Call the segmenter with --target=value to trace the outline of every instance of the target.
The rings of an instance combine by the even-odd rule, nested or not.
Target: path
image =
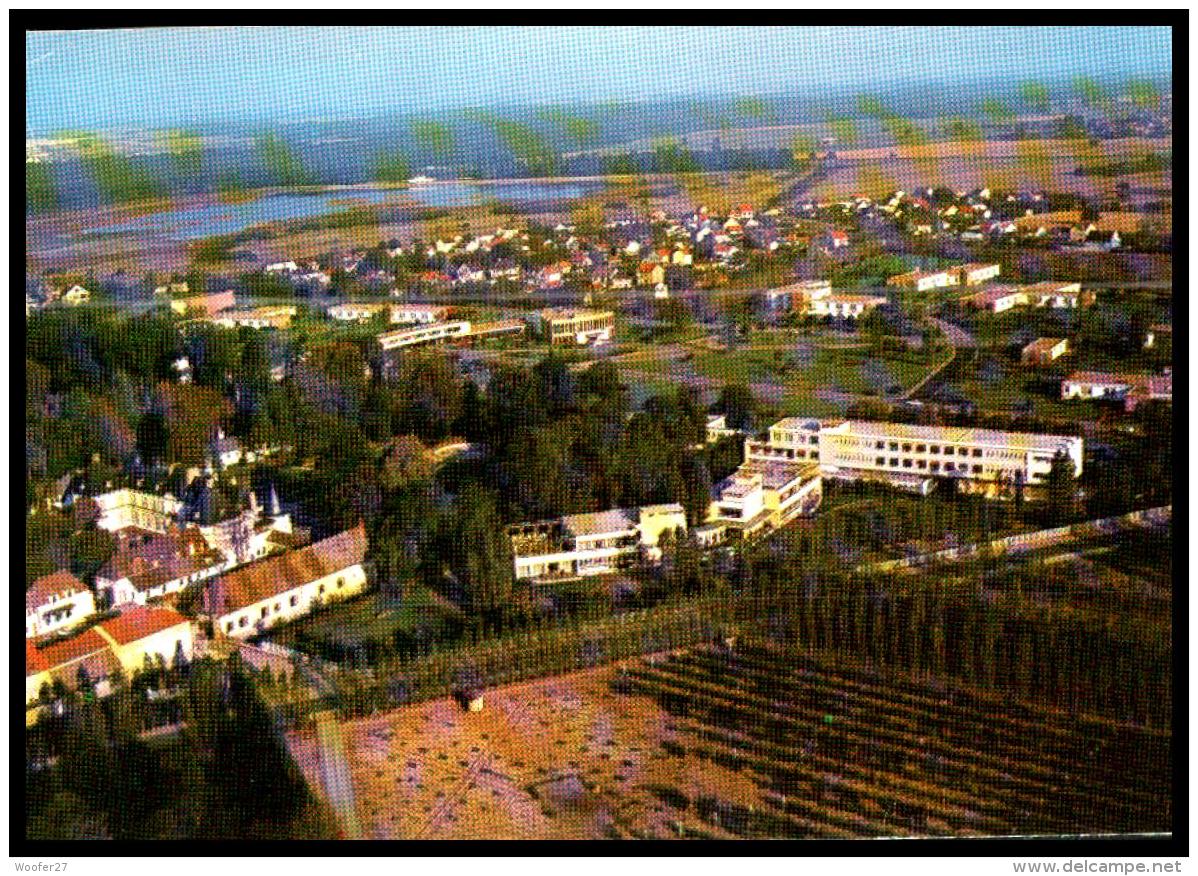
[[[341,725],[333,713],[326,710],[315,715],[317,734],[320,745],[320,776],[323,789],[342,827],[345,839],[360,839],[362,835]]]
[[[1024,553],[1070,543],[1076,540],[1097,535],[1110,535],[1136,528],[1163,526],[1171,522],[1171,505],[1129,513],[1123,516],[1096,519],[1067,526],[1014,535],[979,544],[971,544],[956,548],[931,552],[900,559],[882,561],[860,565],[855,571],[893,571],[924,566],[937,561],[965,560],[975,557],[985,548],[998,553]]]

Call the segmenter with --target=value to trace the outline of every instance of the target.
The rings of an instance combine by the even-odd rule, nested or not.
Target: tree
[[[1060,525],[1068,521],[1075,514],[1076,500],[1076,488],[1074,480],[1074,466],[1072,461],[1064,452],[1059,452],[1054,458],[1046,478],[1046,485],[1049,515],[1053,525]]]
[[[469,610],[486,625],[501,626],[512,596],[514,573],[511,545],[498,512],[494,496],[483,487],[471,484],[458,496],[449,530],[449,543],[444,545],[450,569],[462,588]]]
[[[756,408],[756,401],[747,384],[741,383],[725,384],[716,403],[716,410],[725,415],[728,428],[751,431],[754,423]]]

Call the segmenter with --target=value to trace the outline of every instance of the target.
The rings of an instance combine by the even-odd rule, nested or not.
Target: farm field
[[[468,713],[446,698],[341,725],[358,820],[366,838],[822,837],[937,836],[1170,830],[1171,747],[1168,730],[1150,730],[905,680],[885,680],[861,669],[839,668],[770,646],[741,644],[733,654],[711,647],[492,689],[481,712]],[[289,746],[311,783],[319,784],[321,750],[314,731],[292,734]]]

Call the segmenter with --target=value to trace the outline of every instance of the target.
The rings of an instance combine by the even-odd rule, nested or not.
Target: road
[[[956,349],[977,348],[976,338],[970,333],[958,325],[938,318],[932,317],[931,322],[943,333],[950,344]]]

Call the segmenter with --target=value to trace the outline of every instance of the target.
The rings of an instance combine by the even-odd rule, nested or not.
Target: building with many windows
[[[97,527],[114,532],[131,527],[163,533],[174,522],[182,507],[182,503],[171,494],[161,495],[123,488],[91,497],[99,509],[100,515],[96,522]]]
[[[822,481],[818,463],[772,460],[748,459],[733,474],[713,487],[713,498],[707,512],[704,524],[695,532],[699,541],[705,544],[720,541],[729,535],[749,538],[777,528],[797,517],[813,515],[822,501]]]
[[[90,589],[71,573],[65,570],[60,570],[35,580],[26,593],[26,638],[42,636],[74,626],[94,614],[96,610],[94,597]]]
[[[544,309],[531,314],[528,318],[536,337],[552,345],[561,344],[573,344],[582,345],[612,340],[615,328],[615,317],[613,311]]]
[[[1081,437],[941,426],[926,426],[854,420],[823,421],[809,418],[790,417],[772,425],[766,441],[750,439],[746,443],[746,460],[777,460],[818,462],[823,476],[846,480],[876,480],[926,495],[938,479],[950,479],[966,490],[1000,495],[1007,486],[1043,484],[1058,453],[1070,460],[1075,478],[1081,475],[1083,462],[1083,441]]]
[[[236,638],[250,638],[278,624],[306,615],[316,606],[356,595],[366,590],[367,580],[363,566],[367,544],[365,528],[360,522],[356,527],[302,548],[253,562],[214,578],[204,589],[201,600],[202,612],[211,619],[215,634]]]
[[[685,531],[688,525],[681,504],[672,503],[630,509],[620,508],[599,512],[568,515],[557,519],[518,524],[508,527],[507,533],[512,543],[516,579],[527,579],[582,576],[610,572],[632,565],[639,557],[655,563],[661,559],[660,538],[666,531]]]

